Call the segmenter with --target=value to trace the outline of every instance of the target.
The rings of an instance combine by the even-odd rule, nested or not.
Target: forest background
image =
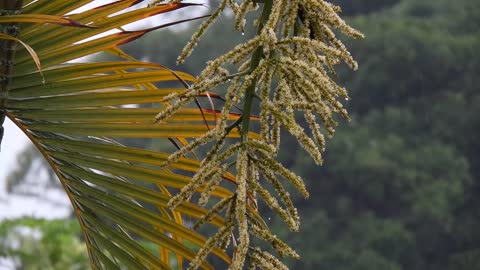
[[[480,47],[480,2],[476,0],[437,0],[433,1],[401,0],[337,0],[349,22],[367,36],[366,40],[346,42],[361,68],[356,72],[338,69],[338,80],[348,87],[351,99],[347,105],[352,121],[341,123],[333,139],[328,142],[324,167],[316,167],[303,151],[285,137],[282,147],[288,149],[282,157],[282,163],[305,178],[312,195],[308,200],[295,198],[303,222],[299,233],[284,232],[281,225],[273,230],[299,251],[303,259],[290,262],[291,269],[368,270],[463,270],[480,269],[480,117],[480,76],[480,56],[477,51]],[[87,269],[88,262],[74,221],[39,221],[31,219],[0,221],[0,257],[16,258],[26,269]],[[125,51],[138,58],[174,67],[176,57],[196,27],[188,27],[181,31],[163,30],[149,35],[124,47]],[[245,37],[232,30],[232,22],[227,15],[205,37],[186,64],[176,68],[197,75],[206,61],[228,50]],[[19,167],[11,172],[7,182],[8,192],[25,192],[26,177],[37,168],[37,153],[28,148],[19,157]],[[34,227],[39,233],[26,233],[18,227]],[[157,150],[168,146],[145,142]],[[55,189],[55,178],[45,184]],[[23,245],[11,246],[13,238]],[[28,190],[31,195],[42,196],[34,190]],[[9,260],[0,260],[0,270],[3,263],[8,264]],[[271,223],[281,223],[272,217]]]

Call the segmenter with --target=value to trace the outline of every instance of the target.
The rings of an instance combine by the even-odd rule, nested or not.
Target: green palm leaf
[[[166,208],[171,194],[191,181],[190,177],[201,165],[194,159],[183,158],[163,168],[169,154],[129,147],[116,143],[111,139],[144,138],[178,139],[180,143],[204,134],[215,121],[218,112],[213,109],[184,108],[164,124],[155,123],[155,115],[164,104],[162,99],[170,94],[184,91],[183,84],[196,81],[191,75],[172,71],[159,65],[132,60],[126,61],[91,63],[72,63],[68,61],[103,51],[107,51],[126,56],[116,47],[140,37],[148,32],[170,25],[168,24],[137,31],[107,32],[129,23],[191,5],[185,4],[159,5],[118,14],[123,10],[142,1],[134,0],[123,0],[79,13],[69,13],[93,1],[35,0],[17,1],[0,0],[0,8],[5,16],[0,17],[1,29],[8,39],[2,37],[0,59],[7,64],[1,68],[1,112],[13,121],[33,142],[47,160],[63,184],[82,229],[93,269],[169,269],[195,257],[195,248],[205,244],[207,238],[188,228],[184,222],[185,218],[198,219],[207,213],[208,209],[189,203],[182,203],[174,211]],[[228,189],[219,187],[211,193],[219,199],[233,196]],[[217,248],[211,252],[228,264],[231,260],[228,254]],[[209,220],[213,226],[221,227],[225,222],[219,215]],[[158,250],[151,252],[141,244],[146,242],[156,245]],[[203,269],[213,269],[209,262],[203,262]],[[233,175],[225,174],[225,179],[235,182]],[[16,47],[16,41],[22,42],[29,47]],[[238,132],[231,132],[230,136],[239,137]],[[231,120],[238,119],[238,115],[231,114]],[[169,254],[176,258],[176,262],[171,261]],[[168,88],[158,85],[177,85]]]

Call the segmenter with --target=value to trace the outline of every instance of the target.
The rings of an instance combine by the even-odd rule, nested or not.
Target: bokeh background
[[[316,167],[304,151],[297,147],[293,138],[283,137],[281,159],[283,163],[304,177],[312,194],[308,201],[296,196],[296,202],[303,219],[300,233],[291,233],[272,213],[270,221],[275,232],[298,250],[303,259],[290,262],[291,269],[312,270],[473,270],[480,268],[480,0],[336,0],[350,24],[365,33],[365,40],[343,38],[361,67],[355,73],[345,67],[338,67],[338,80],[349,89],[350,97],[346,104],[352,119],[349,123],[339,118],[340,124],[333,139],[328,141],[324,167]],[[5,192],[0,194],[0,269],[85,269],[88,263],[78,229],[71,217],[66,200],[59,193],[59,184],[33,148],[27,146],[7,168],[1,167],[5,178],[0,180],[0,189],[5,187]],[[191,26],[153,33],[124,47],[126,51],[135,57],[173,67],[177,56],[195,28]],[[253,31],[247,31],[246,36],[234,31],[231,19],[227,13],[208,33],[185,65],[176,68],[196,75],[207,61],[230,49]],[[48,214],[39,214],[23,205],[19,208],[18,200],[35,200],[31,207],[45,209]],[[17,217],[24,215],[42,217],[61,217],[64,219],[51,221]],[[154,149],[162,149],[166,145],[145,141]],[[265,216],[270,216],[269,209],[261,209]],[[8,209],[17,215],[1,214]],[[17,268],[19,263],[25,268]]]

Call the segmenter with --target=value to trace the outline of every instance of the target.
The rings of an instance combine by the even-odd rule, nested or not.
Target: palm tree
[[[111,15],[133,5],[139,1],[120,1],[67,16],[64,16],[91,1],[1,1],[0,8],[5,14],[0,18],[3,30],[1,45],[2,77],[2,101],[5,113],[34,143],[53,169],[65,188],[82,229],[92,265],[96,268],[109,268],[119,264],[131,269],[170,268],[170,253],[176,253],[179,265],[183,259],[192,260],[196,253],[184,243],[200,246],[204,244],[206,238],[185,227],[182,214],[198,218],[207,210],[192,204],[185,204],[173,211],[165,208],[170,196],[169,187],[178,188],[190,180],[185,172],[197,170],[198,162],[186,158],[169,166],[173,169],[152,168],[163,162],[168,155],[124,146],[104,138],[179,138],[194,137],[205,131],[204,119],[211,120],[211,114],[195,109],[186,109],[167,125],[156,125],[154,117],[159,108],[129,108],[124,105],[137,104],[154,104],[170,93],[184,91],[178,84],[168,88],[158,88],[154,83],[178,81],[192,82],[195,78],[181,72],[174,72],[159,65],[132,60],[96,63],[70,63],[69,61],[103,51],[122,55],[117,47],[165,25],[139,31],[112,33],[102,37],[97,35],[147,17],[186,7],[182,4],[142,8],[117,15]],[[158,245],[160,257],[156,257],[139,244],[139,238]],[[228,263],[230,258],[217,248],[214,253]],[[220,197],[229,195],[225,189],[215,193]],[[220,217],[211,222],[218,226],[222,221]],[[203,268],[212,268],[208,263],[204,263]],[[187,120],[190,124],[179,124]]]
[[[348,117],[337,97],[347,97],[347,92],[328,77],[332,66],[341,60],[355,68],[356,64],[329,27],[335,27],[356,38],[362,35],[348,26],[337,16],[338,8],[323,1],[244,1],[239,6],[235,1],[223,0],[192,38],[178,61],[183,61],[203,33],[227,7],[231,8],[237,19],[236,29],[243,30],[246,15],[261,3],[262,11],[257,22],[257,36],[211,62],[197,78],[156,64],[138,61],[125,54],[118,46],[139,38],[149,32],[184,21],[179,21],[137,31],[124,31],[121,26],[152,16],[196,5],[176,2],[165,4],[155,1],[146,6],[121,13],[141,0],[122,0],[80,12],[75,11],[93,0],[0,0],[0,62],[0,111],[17,125],[33,142],[58,177],[70,200],[81,228],[93,269],[183,269],[184,262],[188,260],[190,269],[213,269],[207,255],[224,262],[222,268],[243,269],[246,260],[253,267],[286,269],[285,265],[269,252],[252,243],[250,236],[265,240],[282,256],[299,257],[294,251],[270,232],[258,209],[256,194],[281,216],[292,230],[298,230],[298,214],[280,179],[290,181],[299,191],[308,196],[302,180],[275,160],[278,150],[281,127],[294,135],[319,164],[325,141],[314,115],[319,116],[330,135],[336,123],[332,113],[337,112]],[[170,141],[180,149],[173,153],[162,153],[129,146],[121,139],[162,139]],[[72,61],[98,52],[107,52],[123,59],[116,61],[81,63]],[[305,133],[293,114],[298,111],[304,114],[311,136]],[[224,98],[209,91],[223,84],[230,85]],[[190,154],[203,144],[208,148],[204,155]],[[201,234],[195,229],[204,223],[209,234]],[[229,63],[239,63],[234,74],[228,70]],[[202,107],[199,98],[212,104],[211,108]],[[266,183],[279,194],[272,196]],[[199,198],[199,203],[190,203],[191,198]],[[220,110],[214,105],[222,102]]]

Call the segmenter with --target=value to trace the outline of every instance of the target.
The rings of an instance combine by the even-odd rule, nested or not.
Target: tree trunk
[[[0,39],[0,148],[4,133],[3,123],[5,119],[5,104],[8,97],[8,92],[14,67],[14,59],[17,42],[12,40]],[[21,12],[23,0],[0,0],[0,16],[13,15]],[[19,26],[15,23],[11,23],[7,24],[0,24],[0,33],[12,36],[17,37],[19,33]]]

